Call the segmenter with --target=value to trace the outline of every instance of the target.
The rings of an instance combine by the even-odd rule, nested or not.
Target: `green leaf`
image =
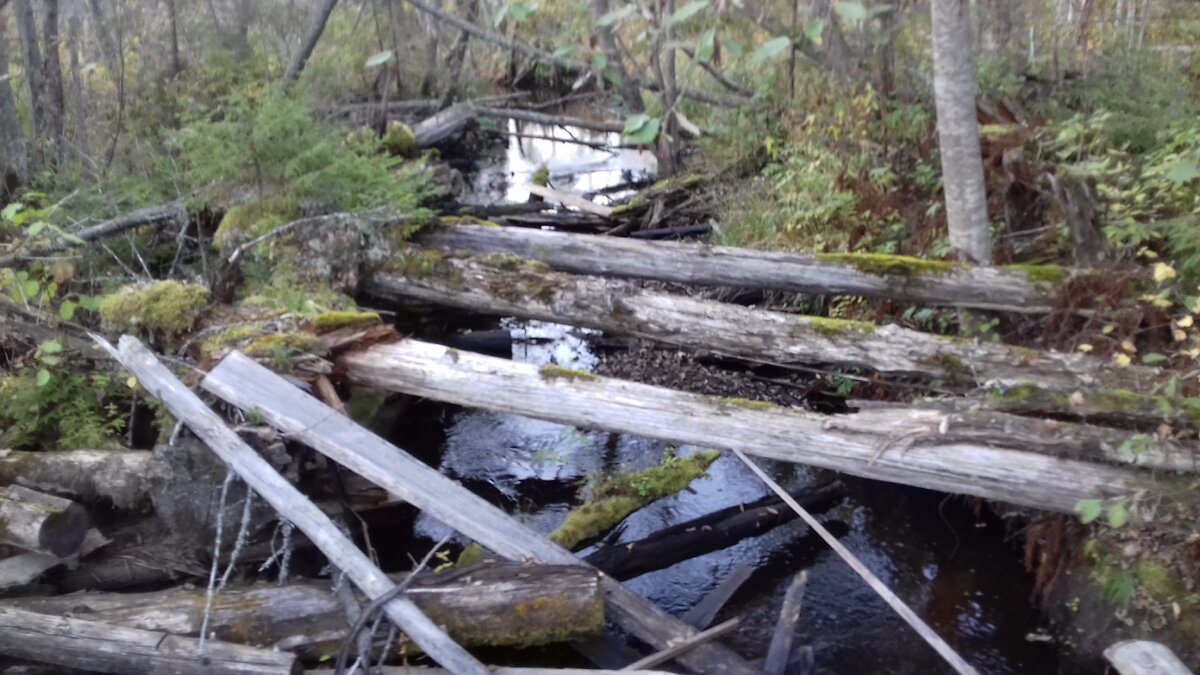
[[[518,2],[512,4],[509,9],[509,14],[516,23],[524,23],[532,16],[538,7],[536,3],[524,3]]]
[[[54,354],[61,353],[63,348],[60,342],[53,340],[46,340],[39,345],[39,351],[43,354]]]
[[[591,63],[593,70],[602,71],[608,66],[608,57],[602,52],[593,52],[591,58]]]
[[[507,16],[510,8],[506,5],[497,14],[493,21],[494,28],[499,28],[504,21]]]
[[[1176,376],[1172,376],[1169,380],[1164,389],[1164,395],[1170,398],[1172,398],[1176,396],[1178,392],[1179,378]]]
[[[1128,510],[1123,503],[1117,503],[1110,505],[1107,511],[1107,520],[1110,527],[1115,528],[1119,528],[1128,522],[1129,516]]]
[[[26,298],[32,298],[36,296],[40,289],[40,285],[38,281],[33,279],[30,279],[23,282],[21,288]]]
[[[632,4],[628,4],[618,9],[608,12],[597,20],[597,25],[603,27],[614,25],[633,14],[636,10],[636,6]]]
[[[24,205],[18,202],[9,203],[3,210],[0,210],[0,218],[9,222],[13,222],[16,215],[20,212]]]
[[[785,36],[781,36],[768,41],[754,51],[751,56],[751,60],[755,63],[760,63],[780,53],[786,49],[791,45],[790,39]]]
[[[79,295],[79,306],[88,311],[98,311],[101,301],[99,297],[87,295]]]
[[[734,58],[739,58],[743,55],[744,51],[741,45],[735,41],[731,40],[727,38],[722,40],[722,49]]]
[[[713,58],[715,51],[716,37],[715,28],[710,28],[702,35],[696,50],[696,60],[700,63],[709,63]]]
[[[866,9],[862,4],[855,2],[839,2],[834,4],[834,11],[844,20],[858,22],[864,21],[868,17],[868,13]]]
[[[627,120],[622,136],[630,143],[642,145],[647,145],[653,142],[657,138],[660,128],[660,119],[641,114],[632,117]]]
[[[50,382],[51,378],[51,374],[48,370],[44,369],[40,369],[37,373],[36,378],[36,382],[37,386],[42,387],[46,385]]]
[[[377,53],[372,56],[365,62],[364,66],[367,68],[376,68],[389,62],[393,56],[392,50],[386,50]]]
[[[1182,162],[1177,164],[1164,174],[1167,179],[1177,183],[1187,183],[1200,175],[1200,163],[1194,162]]]
[[[1142,361],[1147,365],[1156,363],[1167,360],[1168,357],[1160,353],[1148,353],[1143,356]]]
[[[669,19],[670,26],[676,26],[683,23],[693,16],[704,10],[709,4],[708,0],[694,0],[676,10]]]
[[[74,318],[77,306],[75,302],[67,300],[60,305],[59,312],[61,318],[65,321],[70,321]]]
[[[1080,515],[1080,519],[1083,524],[1088,524],[1096,520],[1101,514],[1103,510],[1099,500],[1091,499],[1085,499],[1078,502],[1075,506],[1074,511]]]
[[[45,230],[48,224],[43,221],[38,221],[30,225],[27,231],[28,236],[33,237],[38,235]]]
[[[815,19],[805,24],[803,31],[803,35],[808,41],[817,46],[822,45],[823,35],[825,25],[824,21],[819,19]]]
[[[58,366],[61,362],[61,357],[56,355],[44,355],[39,357],[39,361],[41,361],[44,365],[49,366]]]

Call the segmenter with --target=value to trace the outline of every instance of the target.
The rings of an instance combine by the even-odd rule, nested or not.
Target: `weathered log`
[[[135,338],[128,336],[121,337],[119,350],[100,337],[93,335],[93,339],[128,370],[179,419],[230,465],[247,485],[314,542],[324,555],[372,600],[387,595],[395,586],[350,539],[316,506],[232,430]],[[486,669],[475,658],[454,642],[407,598],[399,597],[389,601],[383,608],[387,616],[431,657],[457,671],[477,675],[486,675]]]
[[[460,133],[465,130],[476,121],[476,114],[473,107],[469,104],[458,104],[437,113],[430,117],[423,120],[412,127],[412,131],[418,146],[423,148],[430,147]]]
[[[23,586],[32,582],[46,572],[60,565],[72,562],[110,542],[97,529],[90,529],[84,539],[85,540],[76,554],[67,558],[62,558],[45,553],[27,552],[12,556],[0,561],[0,592]]]
[[[37,256],[42,256],[67,250],[75,246],[80,246],[130,230],[145,226],[161,227],[171,222],[186,222],[187,214],[182,200],[166,204],[144,208],[132,212],[71,233],[71,239],[59,238],[47,244],[29,247],[0,257],[0,268],[11,266]]]
[[[342,356],[339,364],[351,382],[473,407],[508,412],[588,428],[596,428],[705,447],[736,448],[763,457],[812,465],[864,477],[1069,513],[1081,499],[1131,498],[1139,489],[1160,495],[1165,488],[1136,471],[1057,457],[1004,446],[1004,436],[996,448],[973,435],[958,435],[958,422],[948,415],[914,413],[906,417],[882,417],[879,424],[855,415],[827,416],[750,401],[708,397],[566,370],[479,356],[411,339]]]
[[[764,663],[762,675],[784,675],[791,654],[796,624],[799,618],[804,590],[807,583],[807,571],[802,571],[794,577],[786,592],[780,612],[780,617],[775,627]]]
[[[1104,655],[1120,675],[1191,675],[1191,671],[1170,649],[1163,644],[1149,641],[1128,640],[1116,643],[1105,650]]]
[[[233,352],[204,378],[201,387],[230,403],[247,410],[255,410],[277,428],[400,497],[501,556],[513,560],[530,558],[547,564],[584,564],[571,553],[513,520],[507,514],[415,458],[344,417],[239,352]],[[609,577],[603,577],[608,619],[651,646],[659,650],[694,635],[695,631]],[[720,645],[705,644],[687,653],[679,660],[693,670],[717,673],[747,673],[754,672],[737,655]],[[446,348],[438,347],[439,355],[446,355]]]
[[[70,500],[42,493],[20,486],[0,487],[0,542],[31,551],[48,554],[62,558],[78,553],[89,528],[89,518],[85,509]]]
[[[157,473],[151,452],[123,450],[77,450],[50,452],[23,452],[0,449],[0,485],[18,484],[35,489],[73,497],[82,501],[106,499],[119,509],[140,509],[148,504],[150,491]]]
[[[528,646],[583,637],[603,630],[603,601],[597,572],[578,566],[547,566],[508,563],[492,564],[434,574],[420,573],[404,594],[462,645]],[[295,582],[284,585],[258,584],[245,588],[228,588],[213,597],[207,625],[211,638],[244,644],[276,647],[287,640],[287,648],[311,659],[332,653],[349,628],[345,605],[333,592],[329,582]],[[44,614],[70,614],[77,617],[181,636],[198,636],[204,618],[205,588],[178,588],[155,592],[137,593],[85,592],[59,596],[10,599],[7,605]],[[407,575],[390,575],[398,583]]]
[[[0,605],[0,653],[8,656],[82,670],[127,675],[167,673],[182,675],[290,675],[302,671],[294,655],[281,652],[210,640],[201,645],[198,639],[183,638],[160,632],[143,630],[61,616],[53,616]]]
[[[552,227],[563,232],[590,233],[597,233],[602,232],[611,227],[611,223],[608,219],[592,214],[580,212],[564,212],[560,211],[502,216],[494,219],[503,226],[512,226],[518,229],[525,228],[533,228]]]
[[[1002,385],[1024,384],[1066,390],[1118,382],[1127,387],[1152,383],[1160,371],[1148,367],[1114,368],[1107,362],[1087,354],[1051,352],[930,334],[899,327],[790,314],[637,289],[625,282],[550,272],[511,256],[493,253],[478,260],[445,259],[430,273],[404,275],[380,273],[370,278],[365,289],[374,296],[393,299],[405,296],[501,316],[518,316],[585,327],[666,342],[691,349],[786,363],[796,362],[867,368],[888,375],[914,375],[941,379],[949,385],[994,383]]]
[[[509,119],[548,126],[564,126],[609,133],[621,133],[624,128],[624,123],[618,120],[599,120],[561,115],[551,114],[516,108],[507,108],[476,106],[475,111],[479,116],[497,119]]]
[[[532,194],[553,202],[558,202],[566,206],[572,207],[581,211],[605,218],[611,217],[612,207],[600,205],[579,195],[569,193],[538,185],[529,185],[528,190]]]
[[[424,245],[482,253],[504,252],[538,260],[560,270],[585,274],[652,279],[682,283],[757,288],[829,295],[851,295],[949,306],[1036,313],[1049,311],[1061,281],[1076,272],[1053,266],[977,267],[897,256],[846,254],[819,255],[761,251],[696,244],[577,236],[558,232],[462,225],[431,230],[420,237]]]
[[[772,495],[751,503],[735,505],[696,519],[665,528],[637,541],[601,547],[584,557],[585,561],[617,579],[624,580],[678,563],[688,559],[730,546],[745,538],[756,536],[795,519],[796,515],[780,500]],[[819,511],[833,507],[845,494],[842,484],[834,482],[799,495],[797,500],[808,509]]]

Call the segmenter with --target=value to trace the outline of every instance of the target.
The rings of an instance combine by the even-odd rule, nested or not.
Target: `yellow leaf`
[[[1173,333],[1174,340],[1177,342],[1181,342],[1185,341],[1187,337],[1187,333],[1184,331],[1179,329],[1175,329]]]
[[[1176,321],[1176,325],[1181,328],[1187,328],[1193,326],[1194,320],[1192,316],[1188,315],[1181,318]]]
[[[1111,333],[1115,330],[1115,326],[1112,324],[1108,324],[1103,327],[1102,332],[1103,334],[1107,335]]]
[[[1157,297],[1151,302],[1155,307],[1161,309],[1165,309],[1169,308],[1173,305],[1172,301],[1166,298],[1162,297]]]
[[[1077,349],[1080,351],[1085,353],[1093,351],[1093,345],[1085,343],[1078,345]]]
[[[1136,353],[1137,349],[1135,345],[1129,340],[1125,340],[1120,344],[1121,349],[1127,352],[1132,353]]]
[[[1153,271],[1153,277],[1156,282],[1161,283],[1176,277],[1176,272],[1172,266],[1160,262],[1155,264]]]
[[[1115,353],[1113,356],[1113,362],[1116,366],[1121,367],[1125,367],[1129,366],[1131,362],[1131,358],[1127,355],[1122,353]]]

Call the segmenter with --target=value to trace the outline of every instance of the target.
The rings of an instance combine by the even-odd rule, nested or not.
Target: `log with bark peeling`
[[[982,437],[950,415],[915,411],[908,415],[879,417],[827,416],[750,401],[709,397],[597,376],[479,356],[409,339],[342,356],[339,366],[351,382],[472,407],[508,412],[588,428],[595,428],[705,447],[736,448],[761,457],[806,464],[864,477],[1069,513],[1081,499],[1131,498],[1140,490],[1160,495],[1166,487],[1138,471],[1059,457],[1014,447],[1004,432]],[[1048,428],[1041,442],[1045,448],[1064,442]]]
[[[611,237],[593,237],[530,229],[461,225],[430,230],[419,238],[424,245],[481,253],[509,253],[541,261],[558,270],[587,274],[652,279],[682,283],[765,289],[829,295],[852,295],[929,304],[1034,313],[1050,311],[1059,284],[1038,279],[1043,275],[1049,279],[1070,276],[1071,270],[1058,268],[976,267],[893,256],[819,255],[760,251],[707,245],[633,240]]]
[[[35,552],[48,554],[61,558],[76,554],[82,545],[89,528],[89,518],[85,509],[70,500],[42,493],[20,486],[0,487],[0,542]]]
[[[578,566],[545,566],[505,563],[486,565],[434,574],[421,574],[404,594],[459,642],[466,645],[525,646],[584,637],[603,630],[602,595],[597,572]],[[259,584],[245,588],[225,590],[213,597],[207,628],[216,639],[261,646],[283,646],[309,660],[333,653],[349,628],[345,605],[333,591],[331,582],[296,582],[283,585]],[[8,606],[46,614],[67,614],[128,627],[186,636],[198,636],[204,616],[205,588],[178,588],[144,593],[83,592],[60,596],[19,598],[7,601]],[[398,583],[404,575],[391,575]]]
[[[260,413],[270,424],[405,500],[501,556],[513,560],[531,559],[550,564],[584,564],[572,553],[521,525],[501,510],[415,458],[343,416],[239,352],[233,352],[203,379],[202,388],[234,405]],[[696,635],[696,631],[609,577],[602,578],[607,618],[640,640],[659,650]],[[696,672],[748,674],[754,672],[741,658],[720,644],[703,644],[678,657],[681,663]],[[446,355],[446,348],[438,348],[439,354]]]
[[[937,378],[949,384],[1027,384],[1044,388],[1071,390],[1118,382],[1126,389],[1152,385],[1161,371],[1150,367],[1114,368],[1107,362],[1086,354],[1051,352],[929,334],[892,325],[883,326],[857,321],[844,321],[763,310],[676,295],[641,290],[625,282],[551,272],[509,256],[494,254],[475,260],[446,258],[434,271],[417,275],[380,272],[368,279],[366,291],[381,298],[410,297],[500,316],[517,316],[592,328],[660,341],[692,349],[782,363],[804,363],[867,368],[883,374]]]
[[[83,501],[90,501],[99,498],[109,500],[116,508],[132,510],[148,506],[150,489],[157,473],[151,452],[126,450],[78,450],[47,452],[27,452],[0,450],[0,485],[20,484],[30,488],[73,497]]]
[[[87,671],[131,675],[159,673],[183,675],[290,675],[300,672],[300,665],[295,656],[287,653],[210,640],[201,645],[198,639],[177,637],[169,634],[62,616],[48,615],[12,607],[0,607],[0,654],[7,656]]]

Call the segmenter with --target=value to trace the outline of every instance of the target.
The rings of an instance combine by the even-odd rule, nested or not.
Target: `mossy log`
[[[430,230],[420,240],[424,245],[481,253],[505,252],[540,261],[558,270],[596,275],[652,279],[681,283],[766,289],[828,295],[850,295],[938,305],[1032,313],[1049,312],[1061,283],[1077,271],[1053,266],[978,267],[897,256],[860,254],[822,255],[760,251],[695,244],[632,240],[613,237],[593,237],[530,229],[462,225]]]
[[[29,551],[48,554],[62,558],[78,553],[89,528],[89,518],[86,510],[72,501],[14,485],[0,488],[0,543],[8,544]]]
[[[6,450],[0,452],[0,485],[20,484],[26,487],[72,497],[82,501],[107,500],[120,509],[135,510],[148,506],[150,491],[158,471],[154,464],[152,452],[147,451],[111,450],[79,450],[48,452],[25,452]]]
[[[292,654],[212,640],[201,643],[196,639],[178,637],[163,633],[62,616],[55,616],[9,607],[0,607],[0,655],[91,672],[129,674],[171,673],[175,675],[293,675],[301,672],[300,664]]]
[[[895,326],[797,315],[644,290],[621,281],[551,272],[541,263],[503,254],[489,254],[477,259],[442,259],[438,265],[418,273],[397,274],[380,272],[367,280],[366,291],[375,296],[392,300],[409,297],[501,316],[517,316],[592,328],[660,341],[690,349],[782,363],[803,363],[866,368],[887,375],[940,379],[947,385],[1014,384],[1068,391],[1119,382],[1123,387],[1149,386],[1155,382],[1160,371],[1146,367],[1115,368],[1103,360],[1081,353],[1050,352],[930,334]],[[1064,412],[1063,401],[1047,398],[1041,412]]]
[[[475,646],[531,646],[576,639],[599,633],[603,628],[603,600],[597,572],[578,566],[543,566],[512,563],[489,564],[445,572],[419,574],[405,595],[461,644]],[[345,606],[333,591],[330,582],[302,582],[281,585],[263,584],[225,590],[214,596],[207,628],[216,639],[252,645],[284,647],[309,660],[334,653],[348,630]],[[62,596],[20,598],[8,601],[8,605],[45,614],[74,614],[113,624],[183,636],[198,636],[204,616],[205,590],[201,587],[138,593],[83,592]],[[391,575],[396,582],[405,575]]]
[[[1027,446],[1028,438],[1011,439],[1007,433],[990,432],[984,437],[967,420],[939,413],[827,416],[765,404],[757,406],[602,377],[576,378],[544,378],[536,366],[471,354],[413,340],[381,345],[341,357],[339,366],[353,383],[469,406],[522,415],[588,428],[595,428],[704,447],[735,448],[765,458],[802,463],[864,477],[1067,513],[1082,499],[1129,499],[1140,490],[1162,495],[1166,486],[1137,470],[1107,466],[1097,462],[1063,458],[1037,451],[1062,443],[1048,428],[1039,446]]]

